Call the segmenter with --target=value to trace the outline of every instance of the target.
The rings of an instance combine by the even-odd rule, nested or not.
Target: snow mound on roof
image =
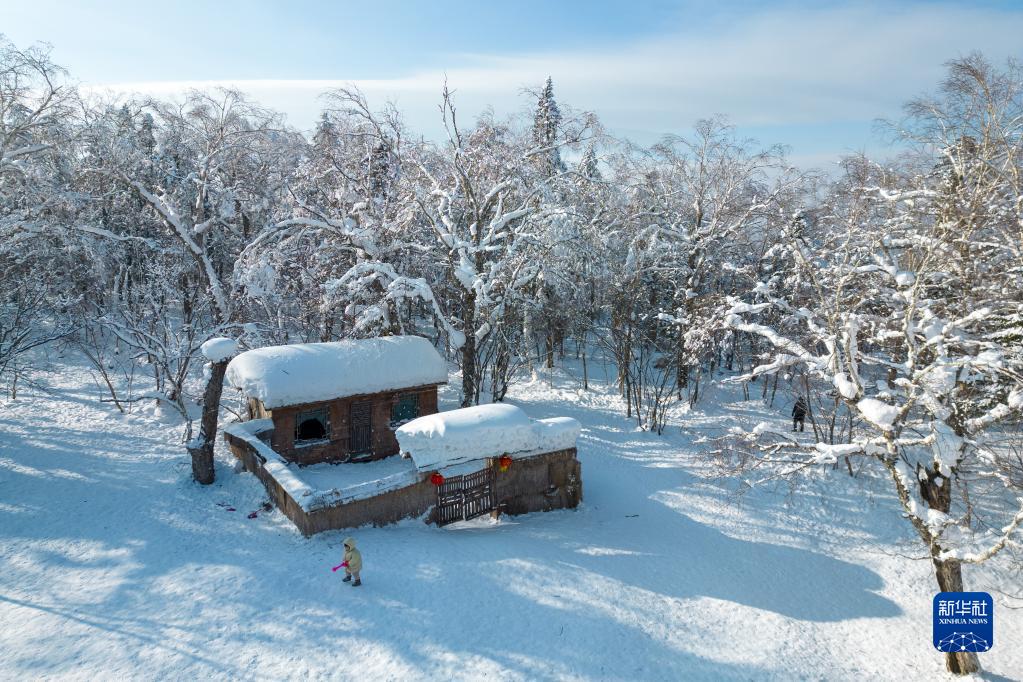
[[[402,451],[409,454],[420,471],[437,469],[459,463],[507,454],[516,457],[574,447],[580,431],[580,423],[571,417],[532,421],[520,408],[507,404],[492,404],[466,408],[420,417],[398,428],[395,433]]]
[[[259,399],[268,410],[283,406],[317,402],[352,396],[447,382],[447,365],[428,339],[414,336],[393,336],[364,340],[273,346],[247,351],[234,358],[228,366],[226,376],[229,385],[242,391],[246,397]]]

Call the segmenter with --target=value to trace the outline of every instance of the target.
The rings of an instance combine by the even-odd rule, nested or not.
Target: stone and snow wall
[[[408,476],[392,478],[395,487],[387,490],[385,484],[374,494],[345,497],[337,503],[323,502],[331,496],[321,491],[307,491],[297,478],[301,476],[301,469],[274,459],[275,454],[265,444],[237,428],[224,433],[230,449],[246,468],[261,480],[274,504],[307,536],[323,531],[367,525],[382,526],[407,518],[423,518],[428,522],[432,521],[431,513],[437,503],[437,489],[426,472],[410,470]],[[494,468],[494,493],[497,511],[511,515],[576,507],[582,500],[581,468],[574,447],[546,453],[537,453],[514,460],[507,470],[499,471],[499,458],[478,461],[479,468]],[[320,465],[322,466],[359,467],[364,464]],[[465,469],[464,463],[455,468]]]

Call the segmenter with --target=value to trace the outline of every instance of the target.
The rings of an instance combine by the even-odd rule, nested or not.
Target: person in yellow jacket
[[[356,547],[355,539],[351,537],[346,537],[343,542],[344,549],[343,562],[342,564],[345,568],[346,575],[342,582],[351,582],[351,586],[356,587],[361,585],[360,572],[362,568],[362,559],[360,551]]]

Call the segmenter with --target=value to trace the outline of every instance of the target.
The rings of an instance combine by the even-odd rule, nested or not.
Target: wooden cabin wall
[[[399,447],[390,423],[391,409],[402,394],[413,392],[419,395],[419,416],[433,414],[438,411],[437,386],[427,386],[338,399],[330,401],[275,408],[271,414],[274,425],[271,447],[285,458],[303,465],[316,463],[345,461],[349,455],[350,415],[352,402],[367,400],[371,402],[372,445],[370,461],[399,453]],[[328,442],[296,447],[294,440],[295,423],[299,413],[320,409],[328,408],[330,432]]]

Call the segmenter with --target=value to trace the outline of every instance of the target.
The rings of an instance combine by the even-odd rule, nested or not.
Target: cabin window
[[[296,416],[295,438],[296,445],[300,445],[304,442],[326,440],[329,435],[329,426],[328,411],[325,407],[316,410],[301,412]]]
[[[397,401],[393,404],[391,412],[391,427],[399,426],[419,416],[419,397],[418,393],[404,393],[399,395]]]

